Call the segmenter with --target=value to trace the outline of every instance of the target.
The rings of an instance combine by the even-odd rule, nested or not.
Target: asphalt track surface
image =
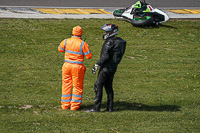
[[[49,7],[127,7],[133,4],[139,0],[0,0],[0,6],[28,6],[32,7],[36,6]],[[150,4],[154,7],[163,8],[179,8],[179,9],[187,7],[191,8],[200,8],[200,0],[146,0],[146,2]]]
[[[115,18],[112,14],[113,11],[117,9],[122,8],[128,7],[133,4],[139,0],[0,0],[0,18],[58,18],[56,19],[71,18],[79,19],[88,18]],[[162,10],[171,18],[188,18],[192,19],[195,18],[200,18],[200,0],[146,0],[147,4],[148,3],[155,8],[161,9]],[[74,10],[82,8],[87,8],[99,10],[105,10],[106,12],[110,12],[109,14],[103,13],[98,14],[100,13],[80,14],[72,13],[58,14],[54,14],[42,12],[37,10],[36,8],[39,8],[47,10],[47,8],[52,9],[57,11],[61,9],[57,9],[59,8],[74,9]],[[178,13],[171,11],[174,9],[181,9]],[[179,13],[181,12],[187,12],[185,13]],[[172,9],[172,10],[168,10],[168,9]]]

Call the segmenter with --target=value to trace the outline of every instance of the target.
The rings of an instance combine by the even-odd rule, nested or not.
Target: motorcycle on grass
[[[150,5],[145,2],[145,0],[143,1],[139,1],[134,4],[128,8],[120,9],[115,10],[113,13],[114,16],[117,17],[122,17],[128,21],[134,26],[143,26],[158,25],[162,23],[164,23],[168,21],[169,19],[168,15],[162,11],[156,8],[154,8]]]

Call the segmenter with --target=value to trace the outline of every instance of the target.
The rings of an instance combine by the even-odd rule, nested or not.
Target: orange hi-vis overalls
[[[60,52],[64,52],[65,50],[65,63],[63,64],[62,71],[62,95],[61,99],[62,109],[68,109],[70,106],[71,104],[71,110],[75,110],[79,109],[82,102],[83,87],[84,77],[86,69],[84,65],[83,66],[84,56],[88,59],[92,58],[92,54],[87,43],[81,40],[81,38],[76,36],[72,36],[71,38],[66,39],[61,42],[58,48],[59,53]],[[72,87],[73,85],[73,90],[71,95],[71,93]]]

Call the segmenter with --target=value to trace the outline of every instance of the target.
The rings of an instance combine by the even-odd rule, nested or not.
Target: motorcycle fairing
[[[169,18],[167,14],[166,14],[162,11],[156,8],[154,9],[153,9],[152,13],[153,11],[155,15],[156,12],[156,16],[157,15],[161,16],[159,17],[162,18],[159,23],[163,23],[169,20]]]
[[[147,7],[146,10],[142,11],[145,12],[152,12],[153,9],[154,8],[149,5],[145,6]]]
[[[133,6],[133,8],[141,8],[142,6],[141,2],[140,1],[136,2]]]
[[[125,11],[122,15],[122,17],[128,18],[129,19],[133,19],[133,14],[131,14],[132,8],[133,10],[134,5],[133,5]]]

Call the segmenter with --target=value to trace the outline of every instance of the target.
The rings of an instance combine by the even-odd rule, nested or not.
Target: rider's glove
[[[99,69],[99,65],[97,64],[96,63],[92,69],[92,73],[95,74],[97,73],[95,72]]]

